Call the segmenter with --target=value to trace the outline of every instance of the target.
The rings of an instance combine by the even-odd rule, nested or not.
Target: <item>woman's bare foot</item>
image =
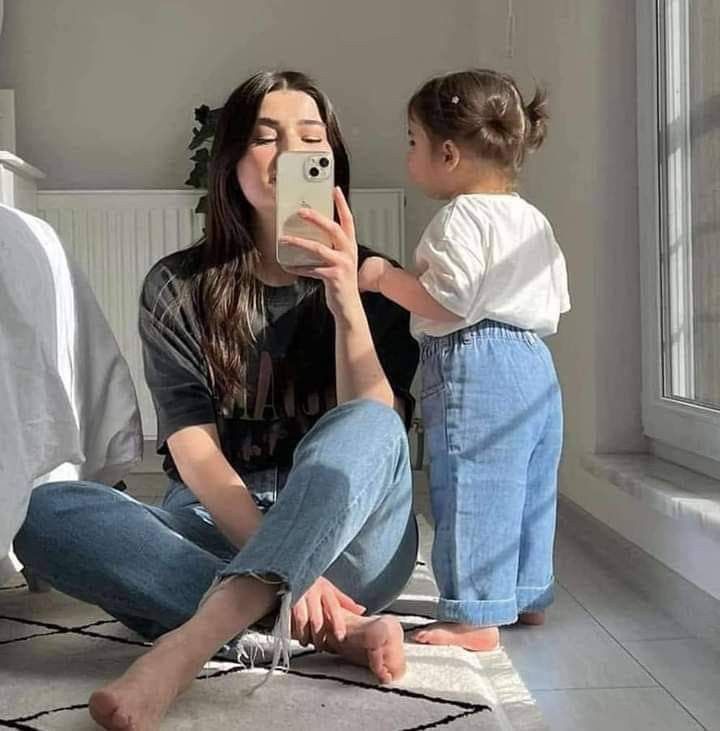
[[[368,667],[377,677],[381,683],[389,683],[402,677],[406,668],[404,648],[404,635],[402,627],[396,619],[386,616],[363,617],[348,612],[346,618],[346,637],[342,642],[329,635],[327,641],[328,648],[354,664]]]
[[[410,636],[413,641],[425,644],[451,646],[459,646],[471,651],[491,651],[499,648],[499,631],[497,627],[480,627],[467,624],[435,622],[413,632]]]
[[[99,725],[111,731],[155,731],[172,702],[188,687],[210,657],[226,642],[269,611],[277,602],[277,585],[259,580],[251,576],[235,576],[212,587],[201,602],[198,611],[188,622],[159,639],[150,651],[134,662],[120,678],[92,694],[89,704],[90,714]]]
[[[531,612],[523,612],[518,615],[518,623],[531,626],[540,626],[544,624],[545,620],[545,613],[542,611],[535,611]]]
[[[203,666],[205,658],[190,651],[186,641],[180,642],[174,631],[163,637],[144,655],[137,659],[121,677],[93,693],[89,702],[89,710],[92,717],[102,728],[114,731],[152,731],[157,728],[172,702],[189,686]]]

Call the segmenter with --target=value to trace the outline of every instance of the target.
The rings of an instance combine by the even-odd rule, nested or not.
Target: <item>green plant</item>
[[[193,137],[187,149],[195,152],[190,158],[194,165],[185,184],[195,188],[207,190],[208,178],[208,166],[212,144],[221,108],[211,109],[206,105],[202,105],[194,110],[195,120],[200,126],[193,128]],[[207,195],[203,195],[199,200],[195,210],[199,213],[207,213]]]

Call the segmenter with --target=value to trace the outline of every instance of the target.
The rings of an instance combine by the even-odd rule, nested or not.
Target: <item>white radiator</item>
[[[138,394],[145,438],[150,440],[156,436],[156,420],[151,398],[144,379],[140,342],[137,330],[138,302],[141,284],[152,264],[165,255],[188,246],[202,235],[202,219],[193,212],[200,193],[193,191],[158,191],[38,191],[37,213],[54,227],[69,252],[86,274],[130,368]],[[353,189],[351,198],[358,240],[402,262],[404,234],[404,195],[402,189]]]

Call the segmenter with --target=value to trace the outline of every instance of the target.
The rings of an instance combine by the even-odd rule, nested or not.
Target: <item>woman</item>
[[[404,671],[403,633],[396,619],[372,616],[399,595],[414,567],[418,536],[411,508],[411,478],[405,427],[414,406],[408,391],[418,360],[405,312],[377,294],[359,296],[357,266],[370,253],[356,246],[352,217],[346,202],[349,183],[348,158],[335,115],[327,98],[303,74],[262,72],[250,78],[229,97],[218,124],[211,161],[207,237],[197,246],[162,259],[147,276],[141,299],[140,330],[143,341],[146,375],[158,415],[158,442],[171,483],[161,508],[147,507],[112,489],[86,483],[63,483],[38,487],[15,548],[22,562],[61,591],[96,604],[148,638],[162,638],[119,679],[91,696],[91,716],[106,729],[155,729],[174,698],[190,683],[207,659],[252,624],[279,611],[279,630],[368,666],[383,683],[399,677]],[[338,224],[310,211],[307,220],[330,234],[333,249],[299,238],[287,242],[321,256],[322,266],[286,272],[275,261],[274,202],[274,163],[281,150],[328,149],[335,153]]]

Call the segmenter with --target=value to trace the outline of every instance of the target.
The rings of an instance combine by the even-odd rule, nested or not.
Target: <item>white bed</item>
[[[91,289],[80,271],[68,258],[54,230],[45,221],[0,204],[0,436],[0,584],[17,565],[10,552],[12,541],[24,519],[31,491],[37,484],[66,479],[89,479],[114,484],[142,459],[142,436],[137,398],[128,368]]]

